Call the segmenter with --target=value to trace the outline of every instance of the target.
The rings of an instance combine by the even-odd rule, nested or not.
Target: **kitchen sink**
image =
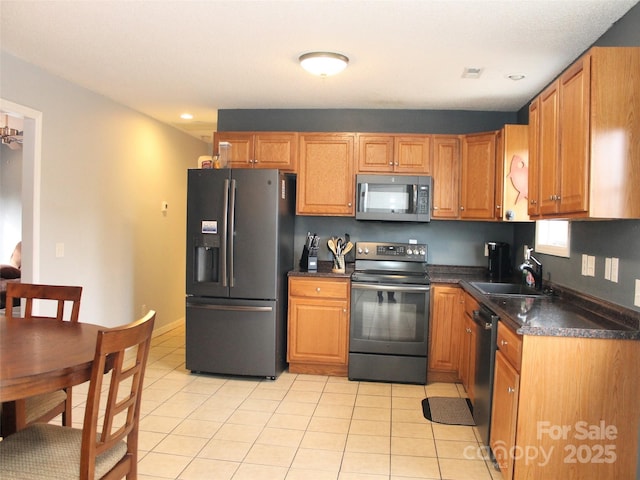
[[[537,290],[526,285],[514,283],[503,283],[481,282],[469,282],[483,294],[506,296],[539,296],[543,295],[542,291]]]

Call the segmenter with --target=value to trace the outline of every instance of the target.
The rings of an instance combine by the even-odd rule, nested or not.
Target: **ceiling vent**
[[[479,79],[482,73],[483,69],[484,68],[476,67],[465,67],[463,71],[462,78],[473,79]]]

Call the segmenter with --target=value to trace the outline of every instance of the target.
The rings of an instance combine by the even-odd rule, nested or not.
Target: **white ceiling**
[[[517,111],[634,5],[638,0],[410,0],[150,0],[18,1],[0,0],[0,38],[2,49],[42,68],[199,137],[209,135],[216,127],[218,109],[307,108],[429,109]],[[349,57],[350,65],[341,75],[322,79],[302,71],[297,60],[300,54],[315,50],[339,52]],[[481,79],[461,79],[464,67],[482,67]],[[178,116],[186,110],[195,116],[192,122],[181,121]],[[510,74],[525,74],[526,78],[517,82],[506,78]]]

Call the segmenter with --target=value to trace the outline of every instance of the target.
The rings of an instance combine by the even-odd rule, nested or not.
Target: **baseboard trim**
[[[156,337],[164,334],[176,328],[183,326],[185,322],[185,318],[183,317],[174,321],[161,327],[154,329],[152,337]]]

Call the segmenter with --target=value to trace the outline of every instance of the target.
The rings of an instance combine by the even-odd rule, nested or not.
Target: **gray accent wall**
[[[218,130],[223,131],[290,131],[313,132],[360,132],[458,134],[481,132],[500,129],[506,123],[517,123],[517,114],[512,112],[455,111],[435,110],[403,110],[329,109],[290,109],[276,110],[272,109],[258,110],[240,109],[242,110],[218,110]]]

